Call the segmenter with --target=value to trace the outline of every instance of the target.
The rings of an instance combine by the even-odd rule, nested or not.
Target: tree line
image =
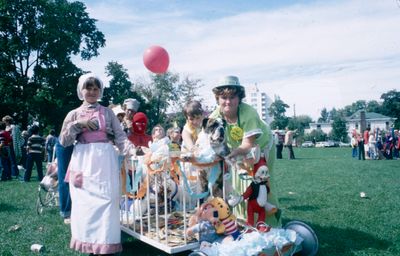
[[[363,110],[367,112],[375,112],[393,118],[397,118],[394,123],[394,129],[400,129],[400,92],[396,90],[391,90],[382,94],[380,98],[382,102],[374,100],[371,101],[359,100],[351,104],[339,109],[333,108],[330,110],[323,108],[317,122],[322,123],[332,122],[332,130],[331,134],[325,134],[319,130],[314,130],[306,136],[303,131],[309,127],[309,123],[313,121],[311,117],[304,115],[290,117],[286,116],[286,109],[290,107],[281,100],[279,96],[277,97],[268,109],[270,114],[274,119],[271,124],[272,129],[283,129],[287,127],[292,130],[297,130],[297,133],[306,140],[310,140],[314,138],[318,141],[325,141],[328,137],[333,140],[338,141],[343,141],[347,142],[348,138],[346,124],[346,119],[358,111]]]
[[[96,19],[90,18],[84,4],[78,1],[72,2],[65,0],[0,0],[0,116],[11,115],[15,121],[25,127],[34,122],[38,122],[46,130],[53,128],[59,131],[63,120],[67,113],[81,104],[76,95],[76,87],[79,76],[86,72],[72,62],[72,57],[77,56],[84,60],[89,60],[99,55],[99,49],[105,46],[106,41],[104,35],[96,26]],[[106,106],[111,103],[120,104],[127,98],[137,98],[141,103],[140,110],[149,115],[150,127],[158,123],[172,122],[166,112],[170,109],[178,109],[186,100],[198,96],[197,91],[202,85],[200,79],[193,79],[187,76],[182,77],[178,74],[169,72],[162,75],[150,75],[150,81],[144,81],[133,84],[130,79],[126,69],[119,63],[110,61],[105,68],[106,75],[111,78],[109,87],[105,88],[102,104]],[[179,116],[174,118],[182,121],[183,117]]]
[[[58,132],[67,113],[81,104],[76,95],[76,86],[79,76],[86,72],[72,62],[72,57],[77,56],[83,60],[90,60],[99,55],[99,49],[106,45],[105,35],[96,27],[97,20],[90,17],[84,4],[78,1],[70,2],[66,0],[0,0],[0,116],[11,115],[23,128],[37,120],[45,131],[54,128]],[[203,87],[202,80],[170,72],[161,75],[149,74],[149,78],[132,82],[126,69],[117,62],[111,60],[105,68],[105,74],[110,78],[109,86],[105,88],[101,104],[106,106],[110,104],[121,104],[125,98],[135,98],[141,102],[140,110],[148,115],[151,127],[158,123],[169,126],[176,121],[181,127],[185,121],[181,111],[183,104],[191,99],[199,97],[198,90]],[[361,109],[397,118],[395,127],[400,127],[400,93],[394,90],[381,95],[382,103],[375,101],[358,101],[342,109],[322,110],[320,121],[334,120],[334,137],[341,137],[343,132],[344,118]],[[274,118],[271,127],[281,129],[287,126],[302,133],[312,120],[309,116],[286,117],[285,112],[289,106],[277,97],[268,110]]]

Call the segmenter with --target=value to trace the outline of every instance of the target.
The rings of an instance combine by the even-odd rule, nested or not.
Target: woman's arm
[[[185,129],[183,129],[182,134],[182,139],[184,143],[183,143],[185,147],[188,151],[192,150],[195,144],[195,143],[192,138],[191,134]]]
[[[253,135],[248,137],[243,138],[241,145],[235,149],[234,148],[228,156],[228,158],[235,158],[240,155],[244,155],[243,156],[249,153],[251,149],[255,146],[256,136],[257,135]]]
[[[64,120],[62,128],[60,133],[59,140],[61,145],[65,147],[72,145],[75,141],[77,136],[82,130],[78,124],[77,120],[76,119],[76,114],[77,110],[76,109],[69,112]]]

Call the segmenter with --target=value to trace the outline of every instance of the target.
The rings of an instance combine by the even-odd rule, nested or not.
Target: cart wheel
[[[208,255],[200,251],[195,251],[191,253],[190,252],[189,256],[206,256]]]
[[[52,198],[52,193],[46,190],[40,186],[39,185],[38,192],[38,197],[42,206],[49,206],[49,205],[53,199]]]
[[[317,254],[318,248],[318,239],[315,233],[311,227],[304,223],[300,221],[290,221],[282,228],[287,229],[289,229],[294,231],[299,235],[300,235],[303,240],[301,244],[301,250],[298,254],[298,255],[307,256],[313,256]]]
[[[38,215],[42,215],[43,211],[43,204],[42,206],[41,202],[39,197],[36,202],[36,210]]]

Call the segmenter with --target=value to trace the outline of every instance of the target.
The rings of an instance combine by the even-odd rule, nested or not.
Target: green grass
[[[311,225],[316,232],[320,243],[319,255],[400,255],[400,185],[400,160],[384,161],[360,161],[351,158],[351,150],[340,148],[311,148],[309,149],[295,149],[297,160],[276,160],[275,165],[276,179],[278,183],[278,194],[283,214],[284,222],[295,219],[301,220]],[[360,198],[360,192],[366,192],[367,198]]]
[[[351,158],[351,152],[350,148],[308,149],[299,149],[295,148],[297,160],[284,159],[275,161],[275,180],[277,184],[280,206],[283,211],[283,223],[293,220],[302,220],[311,226],[317,234],[320,246],[319,255],[400,255],[400,160],[384,161],[360,161]],[[63,224],[57,208],[47,208],[42,216],[37,215],[35,207],[38,183],[34,176],[31,183],[22,183],[18,181],[0,182],[0,256],[11,255],[31,255],[30,246],[34,243],[43,244],[46,248],[44,255],[81,255],[69,250],[70,231],[68,225]],[[128,236],[123,244],[124,250],[123,255],[164,255],[166,254]],[[10,227],[16,224],[20,225],[20,229],[16,231],[7,231]],[[366,192],[367,198],[360,198],[360,192]]]

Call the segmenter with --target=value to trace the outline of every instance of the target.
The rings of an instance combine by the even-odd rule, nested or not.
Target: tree
[[[195,99],[199,97],[198,90],[204,86],[201,79],[193,79],[186,75],[179,84],[179,88],[181,95],[181,96],[176,103],[174,107],[177,108],[175,112],[181,112],[185,103],[191,100]]]
[[[285,115],[286,109],[290,107],[289,106],[281,100],[279,96],[277,96],[274,101],[270,106],[268,110],[270,114],[274,119],[271,123],[270,127],[274,128],[281,129],[285,128],[288,124],[289,119]]]
[[[316,142],[321,141],[325,141],[327,136],[321,129],[313,129],[309,134],[305,134],[304,136],[304,140],[313,141],[315,139]]]
[[[336,141],[340,141],[347,142],[348,140],[348,135],[346,125],[346,121],[344,118],[340,117],[336,117],[333,121],[332,126],[332,130],[330,134],[331,139]]]
[[[95,26],[96,20],[90,18],[83,3],[79,2],[69,2],[65,0],[0,0],[0,71],[2,75],[0,79],[0,104],[1,114],[10,114],[15,115],[16,119],[25,126],[28,120],[28,116],[37,116],[42,122],[57,122],[56,127],[61,125],[60,121],[69,110],[79,104],[75,91],[78,76],[83,72],[71,62],[71,55],[79,55],[84,61],[98,55],[98,48],[103,47],[105,43],[104,35]]]
[[[326,108],[324,107],[321,111],[321,116],[318,120],[319,123],[325,122],[329,122],[328,121],[329,114]]]
[[[367,104],[366,111],[369,112],[382,113],[382,104],[375,100],[371,100],[373,101],[368,101]]]
[[[383,100],[382,107],[382,114],[392,117],[397,118],[395,121],[395,128],[400,129],[400,93],[396,90],[392,90],[388,92],[383,94],[379,97]]]
[[[168,72],[162,75],[158,74],[150,74],[150,84],[143,81],[137,81],[134,87],[136,91],[142,95],[146,101],[146,113],[149,119],[149,127],[153,127],[155,125],[159,123],[164,123],[167,117],[166,113],[168,108],[171,106],[172,102],[177,102],[181,94],[178,88],[179,75]]]
[[[102,104],[106,106],[110,103],[118,104],[122,104],[126,98],[134,98],[141,102],[141,106],[144,102],[144,100],[137,92],[133,91],[133,84],[130,80],[126,69],[120,64],[116,62],[110,61],[106,67],[106,71],[107,77],[112,77],[109,83],[109,87],[105,88],[102,100]]]
[[[149,128],[159,123],[162,124],[165,128],[172,126],[175,121],[178,125],[182,126],[185,119],[182,114],[182,107],[185,102],[198,96],[197,90],[203,86],[200,79],[192,79],[187,76],[181,81],[178,73],[167,72],[166,74],[158,75],[150,74],[150,82],[142,80],[137,80],[134,86],[135,90],[144,98],[146,103],[144,108],[149,119]]]

